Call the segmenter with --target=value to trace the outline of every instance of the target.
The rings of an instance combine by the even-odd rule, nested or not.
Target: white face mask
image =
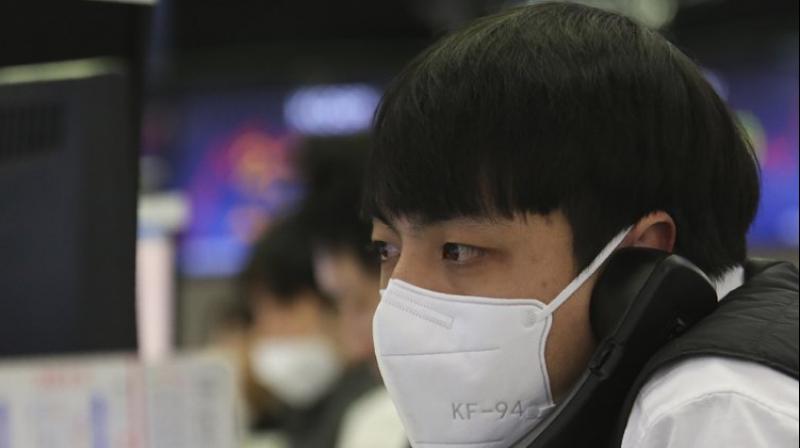
[[[414,447],[483,448],[508,446],[541,421],[554,406],[545,359],[546,342],[552,323],[552,313],[565,301],[601,266],[629,232],[627,228],[614,238],[587,268],[582,272],[548,305],[537,299],[504,299],[453,295],[423,289],[399,280],[391,279],[374,316],[373,327],[375,349],[381,374],[388,391],[402,419],[410,441]]]
[[[251,350],[250,355],[255,378],[278,398],[290,406],[296,408],[303,408],[312,404],[330,389],[341,373],[342,365],[332,345],[322,337],[306,337],[302,338],[264,339],[257,342]]]

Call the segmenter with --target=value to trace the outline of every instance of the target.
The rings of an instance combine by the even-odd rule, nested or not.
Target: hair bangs
[[[568,151],[574,142],[566,142],[562,136],[573,134],[563,130],[570,127],[570,121],[549,111],[552,100],[543,86],[525,85],[526,96],[513,95],[519,67],[534,65],[528,56],[516,49],[492,44],[492,29],[478,26],[471,41],[480,45],[481,51],[469,47],[461,40],[446,42],[423,53],[400,74],[386,92],[375,119],[372,149],[367,171],[363,213],[389,222],[400,217],[407,217],[422,222],[433,222],[458,217],[510,217],[521,212],[547,213],[557,208],[562,199],[564,177],[553,175],[570,169]],[[454,55],[439,65],[434,54],[442,52]],[[477,51],[484,63],[476,63],[473,56]],[[553,157],[553,147],[563,155]],[[562,169],[553,171],[553,164],[560,164]]]

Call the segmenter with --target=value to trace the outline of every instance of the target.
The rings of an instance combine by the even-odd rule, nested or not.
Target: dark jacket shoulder
[[[684,334],[672,340],[659,350],[647,363],[628,392],[620,417],[612,446],[619,446],[632,408],[640,390],[656,372],[685,359],[710,356],[731,358],[767,366],[796,379],[800,376],[798,372],[800,340],[798,285],[798,268],[791,263],[771,260],[752,259],[744,263],[745,283],[722,299],[714,312],[693,326]]]

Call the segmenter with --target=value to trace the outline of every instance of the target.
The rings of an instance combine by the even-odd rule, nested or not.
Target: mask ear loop
[[[581,287],[585,282],[589,278],[595,273],[618,247],[629,233],[633,226],[629,226],[616,235],[601,251],[589,265],[549,303],[543,309],[536,319],[538,321],[545,319],[557,309],[562,304],[573,295],[575,291]]]

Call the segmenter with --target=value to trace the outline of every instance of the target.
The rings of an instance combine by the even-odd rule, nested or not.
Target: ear
[[[651,248],[669,252],[673,251],[676,239],[676,226],[671,216],[667,213],[663,211],[656,211],[642,218],[632,229],[628,237],[628,245],[635,247]]]

